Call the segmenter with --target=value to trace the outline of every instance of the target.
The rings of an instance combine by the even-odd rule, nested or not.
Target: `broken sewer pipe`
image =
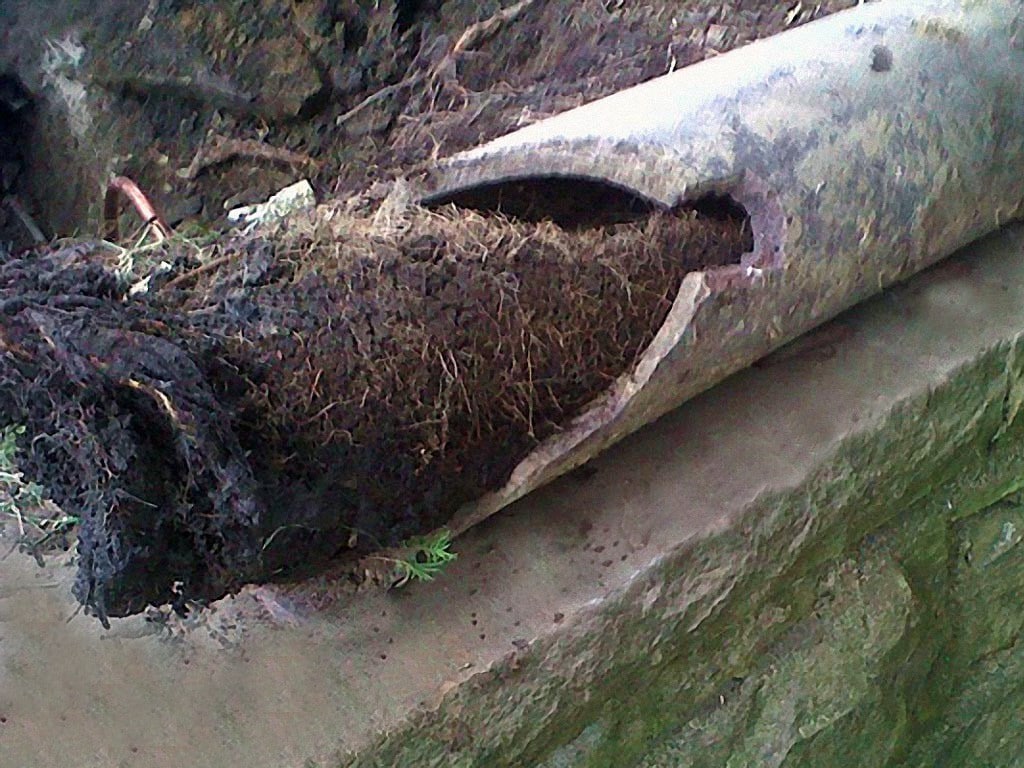
[[[425,204],[450,203],[541,218],[565,207],[566,198],[603,186],[632,216],[638,208],[667,209],[708,198],[732,200],[748,212],[755,245],[741,263],[687,274],[667,319],[639,362],[564,430],[541,443],[515,470],[504,487],[463,508],[448,527],[456,535],[532,490],[586,462],[608,446],[800,334],[1021,215],[1024,196],[1024,6],[1012,0],[885,0],[851,9],[658,78],[530,126],[445,161],[435,170]]]

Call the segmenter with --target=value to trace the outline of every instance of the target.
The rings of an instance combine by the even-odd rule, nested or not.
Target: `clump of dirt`
[[[165,258],[179,261],[179,277],[148,294],[132,297],[110,251],[84,244],[13,259],[0,265],[0,419],[25,425],[26,470],[68,514],[81,518],[78,597],[102,617],[140,611],[149,603],[212,599],[243,583],[296,576],[340,555],[368,553],[444,524],[459,505],[503,484],[516,464],[540,441],[557,431],[635,362],[662,323],[686,272],[734,263],[751,244],[743,219],[707,216],[692,210],[656,213],[638,222],[568,230],[547,221],[525,223],[453,208],[432,211],[410,206],[352,215],[339,207],[323,209],[316,225],[218,243],[201,266],[169,245]]]

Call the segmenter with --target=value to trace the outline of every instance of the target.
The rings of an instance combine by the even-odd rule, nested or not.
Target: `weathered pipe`
[[[613,443],[773,349],[889,285],[912,274],[1020,215],[1024,207],[1024,10],[1019,0],[886,0],[852,9],[670,74],[536,124],[452,158],[437,169],[427,203],[474,200],[512,190],[510,183],[561,177],[598,181],[630,192],[658,206],[670,207],[713,193],[728,195],[748,210],[754,234],[754,249],[737,265],[687,275],[668,318],[638,364],[566,430],[543,443],[518,466],[505,487],[462,510],[452,523],[456,534],[537,487],[579,465]]]

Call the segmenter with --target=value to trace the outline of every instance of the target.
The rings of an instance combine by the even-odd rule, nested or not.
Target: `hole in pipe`
[[[664,208],[660,204],[623,187],[592,179],[569,177],[531,177],[476,186],[428,200],[430,206],[449,204],[482,212],[495,212],[524,221],[550,220],[568,230],[638,220]]]
[[[515,219],[531,222],[549,220],[567,230],[573,230],[641,220],[657,212],[666,210],[664,205],[627,188],[601,180],[579,177],[537,176],[479,185],[425,200],[429,207],[450,204],[482,212],[500,213]],[[753,234],[750,217],[745,207],[728,194],[710,193],[677,206],[675,210],[696,212],[699,217],[717,221],[734,221],[745,233],[744,252],[753,251]]]

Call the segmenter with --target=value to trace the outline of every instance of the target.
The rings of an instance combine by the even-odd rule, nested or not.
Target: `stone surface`
[[[325,579],[282,592],[250,589],[172,630],[137,618],[115,622],[110,633],[72,611],[66,565],[52,560],[45,569],[14,553],[0,562],[0,765],[53,766],[513,766],[1009,766],[1020,765],[1024,706],[1021,587],[1024,576],[1024,457],[1020,408],[1024,397],[1024,226],[978,244],[724,383],[609,451],[581,472],[546,487],[457,540],[459,559],[439,580],[388,594],[342,595]]]

